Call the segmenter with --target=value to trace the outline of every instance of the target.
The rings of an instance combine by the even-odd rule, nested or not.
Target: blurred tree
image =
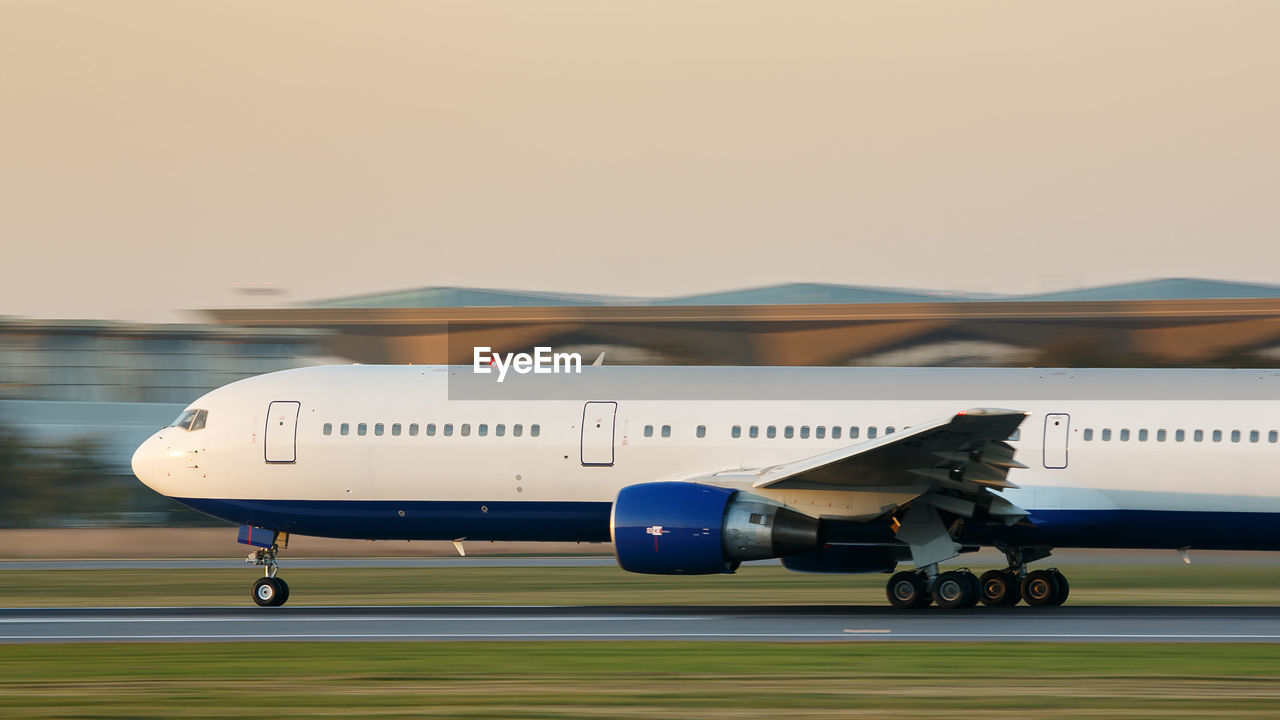
[[[90,438],[75,438],[61,443],[35,444],[11,427],[0,425],[0,527],[49,527],[53,526],[206,524],[214,521],[146,488],[134,478],[113,473],[104,460],[101,445]]]

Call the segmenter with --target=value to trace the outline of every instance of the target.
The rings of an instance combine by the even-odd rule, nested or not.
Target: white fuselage
[[[189,407],[208,411],[203,429],[164,428],[134,455],[135,474],[156,491],[233,522],[305,534],[397,539],[608,540],[608,507],[622,487],[643,482],[692,479],[727,471],[756,469],[812,456],[974,407],[1008,408],[1029,413],[1011,443],[1025,469],[1012,470],[1004,497],[1028,512],[1050,545],[1280,549],[1280,374],[1275,371],[799,368],[590,367],[571,377],[511,377],[484,399],[462,399],[461,373],[472,373],[471,366],[330,366],[278,372],[241,381],[206,394]],[[871,523],[915,492],[906,482],[902,487],[756,491],[800,512],[835,522]]]

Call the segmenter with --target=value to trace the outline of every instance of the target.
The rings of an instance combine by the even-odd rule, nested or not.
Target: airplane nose
[[[152,489],[161,492],[159,487],[165,474],[162,467],[164,457],[163,448],[160,443],[162,442],[158,436],[154,435],[141,444],[135,451],[131,459],[131,469],[138,480]]]

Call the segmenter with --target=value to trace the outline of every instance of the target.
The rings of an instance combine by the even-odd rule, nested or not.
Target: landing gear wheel
[[[980,576],[980,599],[982,603],[989,606],[998,605],[1012,606],[1017,604],[1021,599],[1020,584],[1016,574],[1008,570],[989,570]]]
[[[1037,570],[1027,574],[1021,584],[1021,595],[1028,605],[1035,606],[1047,606],[1059,604],[1065,599],[1065,594],[1060,591],[1058,579],[1061,574],[1046,570]],[[1063,599],[1054,602],[1061,594]]]
[[[927,607],[932,600],[925,578],[918,572],[910,571],[904,571],[895,574],[891,577],[886,587],[886,594],[891,605],[896,608],[906,609]]]
[[[978,576],[966,569],[961,571],[970,586],[971,590],[972,601],[965,607],[973,607],[977,605],[981,596],[981,585],[979,581]]]
[[[289,591],[288,586],[282,579],[270,577],[258,578],[252,586],[251,597],[258,606],[269,607],[276,607],[282,605],[288,599]]]
[[[1052,568],[1046,571],[1053,575],[1057,584],[1057,590],[1049,605],[1060,606],[1065,602],[1069,595],[1070,587],[1066,577],[1057,568]]]
[[[932,593],[934,601],[939,607],[950,609],[973,607],[978,600],[979,584],[973,574],[967,571],[950,571],[937,576],[934,582]]]

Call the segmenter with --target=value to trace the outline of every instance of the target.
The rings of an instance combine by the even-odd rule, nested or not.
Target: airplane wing
[[[1018,487],[1006,478],[1010,469],[1027,467],[1014,459],[1014,448],[1006,442],[1027,415],[1021,411],[978,408],[909,428],[875,439],[791,462],[752,470],[723,472],[701,478],[696,481],[742,487],[817,490],[883,490],[891,488],[917,488],[928,504],[971,518],[977,506],[1012,523],[1027,513],[989,491]]]

